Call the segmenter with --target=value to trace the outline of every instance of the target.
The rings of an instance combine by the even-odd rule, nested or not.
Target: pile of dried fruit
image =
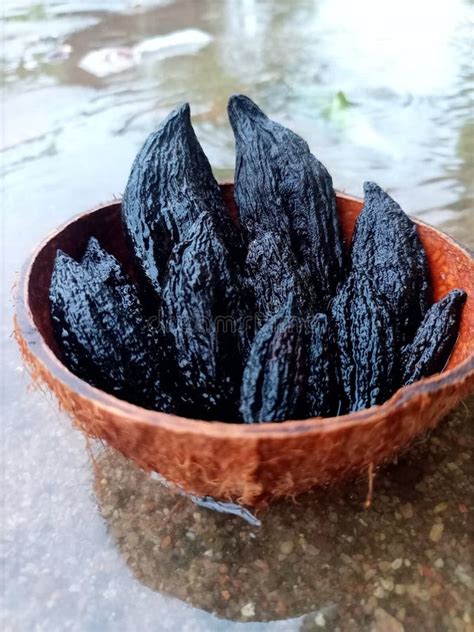
[[[236,138],[235,199],[241,227],[232,223],[207,159],[192,129],[188,104],[176,109],[148,139],[135,159],[123,199],[122,218],[139,284],[129,280],[116,259],[92,238],[80,263],[58,250],[51,281],[50,296],[52,320],[67,366],[80,377],[104,390],[144,407],[195,418],[255,422],[338,415],[383,403],[397,388],[443,369],[456,340],[465,293],[457,289],[432,306],[428,265],[414,224],[391,197],[373,183],[364,184],[365,204],[357,221],[349,257],[345,257],[331,176],[298,135],[271,120],[246,96],[231,96],[228,115]]]

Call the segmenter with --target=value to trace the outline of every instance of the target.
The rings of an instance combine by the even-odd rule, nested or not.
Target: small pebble
[[[317,613],[314,619],[315,623],[317,626],[322,628],[326,626],[326,621],[323,613],[319,612],[320,613]]]
[[[429,536],[430,540],[434,542],[439,542],[443,534],[444,528],[444,524],[442,523],[435,523],[432,527]]]
[[[402,623],[382,608],[377,608],[375,611],[375,621],[374,632],[404,632],[404,627]]]
[[[368,598],[367,603],[363,605],[363,609],[366,614],[370,614],[374,611],[378,604],[377,599],[373,596],[372,596]]]
[[[397,570],[401,568],[403,562],[402,558],[397,558],[391,563],[391,567],[393,570]]]
[[[222,590],[221,592],[222,598],[226,601],[228,601],[230,598],[230,592],[227,590]]]
[[[430,601],[431,597],[431,595],[429,591],[423,589],[419,591],[418,596],[422,601],[426,602]]]
[[[374,591],[374,595],[377,599],[381,599],[385,598],[386,594],[384,590],[381,586],[377,586],[377,587]]]
[[[442,558],[439,558],[435,560],[434,565],[436,568],[440,569],[444,567],[444,562]]]
[[[440,502],[442,503],[438,503],[434,508],[434,513],[440,513],[446,510],[448,507],[449,506],[447,502]]]
[[[268,563],[264,560],[260,559],[258,559],[254,561],[255,566],[256,566],[263,571],[268,571],[269,569]]]
[[[293,550],[294,546],[292,541],[286,541],[281,544],[280,549],[283,555],[290,555]]]
[[[279,598],[276,605],[275,610],[280,617],[284,617],[286,615],[287,611],[287,607],[285,603],[285,602],[280,599]]]
[[[394,588],[394,583],[393,579],[389,578],[382,578],[381,577],[380,582],[383,588],[387,591],[391,592]]]
[[[432,597],[436,597],[437,596],[441,593],[442,589],[441,585],[438,583],[434,583],[430,588],[430,594]]]
[[[161,548],[164,549],[168,548],[171,544],[171,538],[168,534],[161,542]]]
[[[138,544],[139,540],[139,538],[137,534],[133,532],[130,532],[126,537],[127,546],[134,547]]]
[[[396,618],[400,620],[400,621],[404,621],[406,614],[406,609],[404,608],[400,608],[396,613]]]
[[[458,579],[467,587],[472,591],[474,588],[474,580],[468,572],[464,569],[462,565],[457,565],[454,572]]]
[[[405,519],[409,519],[413,517],[414,513],[413,511],[413,507],[411,503],[408,503],[400,505],[400,511],[402,515]]]
[[[255,615],[255,604],[252,602],[248,603],[242,607],[241,612],[242,616],[247,618],[252,617]]]

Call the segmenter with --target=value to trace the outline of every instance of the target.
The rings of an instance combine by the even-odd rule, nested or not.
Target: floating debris
[[[79,67],[89,73],[100,78],[123,72],[140,64],[146,55],[152,55],[157,59],[162,59],[179,55],[190,55],[194,54],[206,46],[212,41],[212,37],[205,32],[197,29],[185,29],[160,36],[147,39],[133,47],[106,47],[89,53],[80,60]]]

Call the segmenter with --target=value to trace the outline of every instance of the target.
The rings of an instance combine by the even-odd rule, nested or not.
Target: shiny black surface
[[[189,104],[183,104],[168,115],[156,131],[151,134],[135,158],[123,197],[122,208],[123,222],[140,272],[149,285],[156,298],[160,296],[167,261],[173,247],[183,239],[193,223],[203,211],[210,213],[218,220],[228,241],[230,251],[239,257],[240,236],[230,219],[218,185],[212,173],[210,164],[201,147],[191,124]]]
[[[245,282],[250,291],[254,301],[256,318],[263,323],[285,305],[291,291],[303,309],[306,300],[302,279],[297,266],[296,261],[287,241],[278,233],[271,231],[266,231],[259,234],[249,245],[245,266]]]
[[[331,321],[325,314],[316,314],[310,323],[310,330],[308,338],[309,347],[308,360],[308,375],[306,387],[304,408],[301,412],[301,417],[329,417],[338,414],[341,408],[339,389],[340,389],[340,379],[338,370],[336,341]]]
[[[422,378],[442,370],[448,360],[457,338],[460,318],[466,295],[464,291],[456,289],[452,291],[429,309],[416,333],[413,341],[403,349],[402,356],[403,360],[402,364],[404,369],[403,384],[410,384]]]
[[[366,274],[373,282],[377,291],[387,302],[394,316],[399,332],[401,345],[410,340],[431,303],[431,291],[428,268],[425,253],[417,233],[415,224],[393,199],[374,182],[366,182],[364,186],[364,206],[357,220],[352,241],[352,266],[356,273]]]
[[[320,309],[325,309],[341,278],[343,264],[342,243],[336,211],[335,195],[331,177],[325,167],[312,155],[306,142],[298,135],[270,119],[247,96],[235,95],[229,100],[228,111],[236,142],[235,198],[243,230],[248,240],[253,239],[262,230],[272,230],[280,234],[290,245],[308,287],[314,288]]]
[[[338,293],[332,305],[332,313],[337,339],[342,386],[342,394],[345,400],[343,407],[352,412],[382,403],[394,392],[396,385],[398,362],[398,351],[396,328],[391,311],[373,283],[366,276],[352,274]]]
[[[303,329],[295,316],[294,298],[291,294],[286,305],[280,310],[260,329],[255,337],[244,372],[241,393],[241,404],[240,409],[245,423],[265,422],[291,419],[296,412],[303,390],[306,378],[306,359],[304,335]]]
[[[76,261],[61,251],[57,252],[50,288],[50,303],[54,330],[61,347],[66,365],[76,374],[99,388],[139,405],[168,412],[172,410],[170,398],[165,393],[160,378],[160,349],[158,332],[147,320],[140,304],[135,286],[129,282],[116,259],[101,248],[97,240],[92,237],[81,262]]]
[[[202,213],[182,242],[175,246],[168,264],[166,282],[163,289],[160,319],[167,342],[169,363],[174,365],[176,396],[181,414],[208,419],[238,420],[238,394],[242,371],[243,358],[247,351],[248,344],[244,321],[248,313],[237,270],[233,267],[229,253],[210,214]]]

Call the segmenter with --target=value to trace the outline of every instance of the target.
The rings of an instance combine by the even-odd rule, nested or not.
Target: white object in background
[[[174,55],[182,53],[189,54],[196,52],[207,45],[212,41],[212,37],[206,32],[196,29],[184,29],[186,30],[176,31],[165,35],[147,39],[134,47],[134,51],[140,55],[161,52],[166,52],[166,56],[170,55]]]
[[[195,29],[185,29],[180,31],[176,31],[168,34],[147,39],[133,47],[127,47],[105,48],[90,52],[79,61],[79,67],[93,75],[100,78],[125,71],[139,64],[145,55],[152,55],[156,58],[161,59],[178,55],[193,54],[206,46],[212,41],[212,37],[206,32]]]
[[[112,74],[122,72],[138,64],[141,58],[135,54],[132,48],[121,47],[123,48],[104,48],[88,53],[79,63],[79,67],[89,73],[97,77],[102,78]]]

